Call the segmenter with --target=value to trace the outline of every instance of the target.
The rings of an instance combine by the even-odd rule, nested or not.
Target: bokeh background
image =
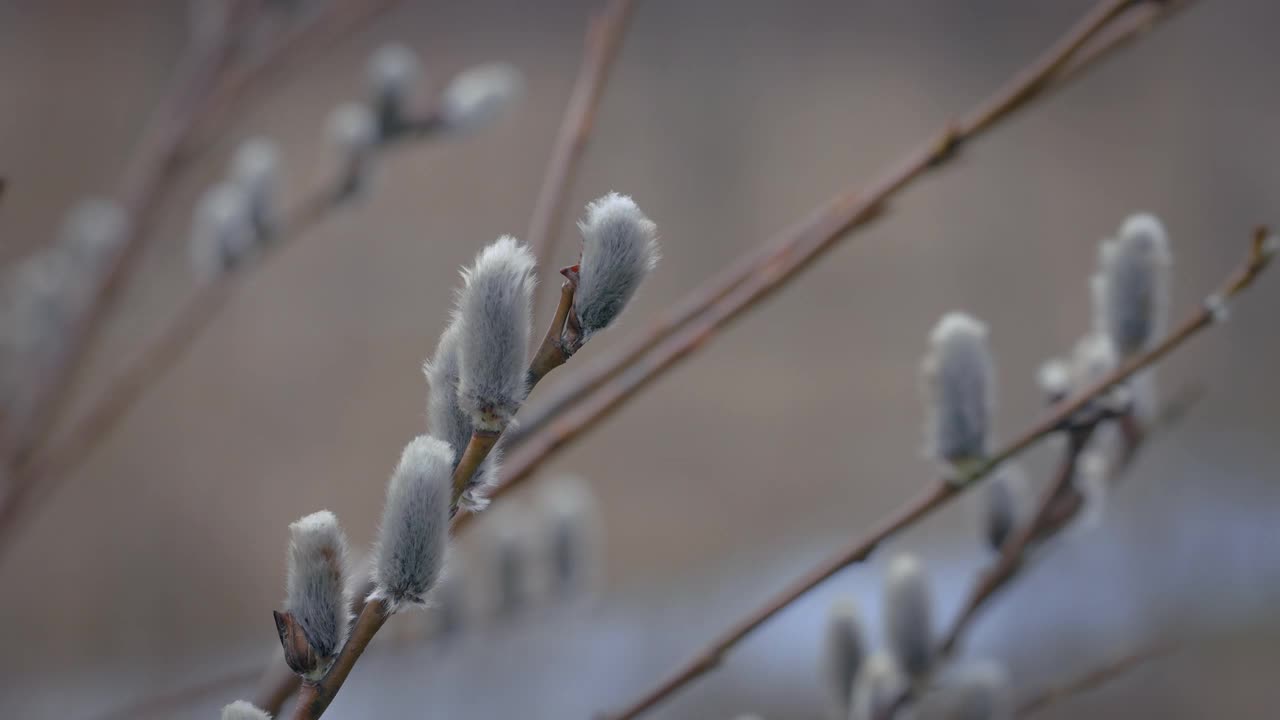
[[[534,609],[523,621],[476,623],[449,647],[380,638],[331,710],[333,717],[583,718],[631,699],[742,613],[913,494],[935,470],[923,457],[916,369],[930,328],[943,312],[962,308],[989,322],[1000,371],[999,431],[1006,438],[1038,414],[1042,401],[1032,379],[1040,362],[1069,348],[1090,323],[1087,286],[1098,243],[1135,209],[1157,212],[1170,229],[1176,260],[1174,315],[1181,318],[1236,262],[1255,223],[1280,220],[1280,167],[1275,154],[1279,5],[1261,0],[1201,2],[1075,83],[968,147],[955,163],[905,193],[889,212],[556,458],[543,474],[579,473],[597,492],[607,553],[602,588],[590,607]],[[194,285],[185,257],[191,207],[241,139],[262,134],[280,141],[295,195],[322,151],[324,115],[338,102],[363,97],[364,59],[379,43],[398,39],[422,54],[430,85],[475,62],[507,60],[526,74],[525,97],[493,126],[462,139],[401,147],[378,167],[376,191],[249,275],[224,313],[75,476],[32,518],[0,560],[0,717],[87,718],[262,660],[275,643],[269,612],[282,599],[287,523],[319,507],[336,510],[357,546],[372,539],[388,474],[404,442],[422,431],[426,390],[419,368],[444,326],[458,267],[500,233],[523,233],[578,63],[585,21],[595,2],[466,1],[410,1],[340,43],[297,59],[241,105],[234,123],[168,187],[142,266],[79,389],[80,407],[156,332]],[[553,385],[721,267],[843,188],[857,185],[1002,83],[1087,9],[1086,1],[887,2],[646,0],[639,2],[571,199],[572,209],[611,189],[631,194],[660,226],[665,259],[624,319],[548,380]],[[1077,528],[982,617],[966,655],[1000,660],[1027,694],[1158,639],[1180,638],[1183,651],[1044,712],[1042,717],[1274,718],[1280,664],[1280,501],[1277,393],[1279,281],[1269,276],[1233,309],[1231,318],[1162,365],[1164,388],[1202,382],[1208,391],[1188,417],[1155,439],[1093,527]],[[185,4],[155,0],[7,0],[0,7],[0,168],[12,185],[0,205],[0,261],[11,262],[52,239],[64,210],[83,196],[110,194],[185,45]],[[654,717],[821,718],[821,630],[831,600],[852,594],[875,626],[885,556],[908,549],[925,557],[946,619],[985,560],[973,497],[946,510],[780,616]],[[253,687],[245,682],[154,716],[206,718]],[[556,264],[572,261],[576,234],[565,224]],[[1048,453],[1028,457],[1032,475],[1046,473]]]

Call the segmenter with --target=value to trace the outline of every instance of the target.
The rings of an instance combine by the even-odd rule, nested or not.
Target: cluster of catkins
[[[526,396],[535,266],[534,258],[522,244],[507,235],[482,250],[465,270],[450,322],[425,370],[430,386],[428,419],[432,435],[422,435],[408,442],[389,481],[377,542],[372,552],[372,592],[367,600],[383,603],[389,613],[430,603],[444,570],[451,516],[460,508],[475,512],[487,506],[486,492],[496,483],[499,467],[494,453],[455,495],[453,473],[474,433],[501,433],[510,423]],[[277,614],[277,624],[288,665],[311,682],[322,678],[344,645],[352,618],[347,542],[334,514],[322,510],[291,524],[285,611]],[[583,239],[571,319],[583,338],[589,337],[613,322],[658,260],[655,226],[629,198],[612,192],[589,205],[579,226]],[[558,561],[567,572],[573,562],[571,538],[565,536]],[[242,703],[226,707],[223,718],[266,716],[232,714],[249,712]],[[522,570],[515,559],[500,576],[514,577]]]
[[[411,49],[394,43],[375,50],[368,62],[368,100],[342,104],[332,111],[327,122],[327,135],[332,151],[326,155],[329,166],[324,174],[329,201],[335,203],[357,197],[366,190],[377,151],[396,140],[436,132],[455,132],[475,129],[493,118],[522,92],[521,74],[509,65],[495,62],[470,68],[457,74],[439,95],[431,112],[415,107],[415,93],[422,82],[421,63]],[[232,269],[263,249],[281,231],[281,165],[278,145],[264,137],[246,140],[234,154],[226,179],[205,190],[194,211],[190,246],[192,266],[203,277],[212,277]]]
[[[112,202],[96,199],[80,202],[68,215],[56,240],[8,268],[0,283],[0,414],[18,420],[29,412],[33,385],[28,379],[38,369],[57,362],[91,298],[93,288],[100,282],[124,240],[128,229],[128,219],[124,210]]]

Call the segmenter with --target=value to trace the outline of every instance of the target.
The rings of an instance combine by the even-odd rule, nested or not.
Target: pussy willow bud
[[[890,653],[878,652],[869,656],[858,673],[851,702],[852,710],[849,716],[851,720],[878,720],[884,716],[907,688],[907,680],[894,657]]]
[[[930,349],[921,366],[929,417],[927,432],[929,452],[938,459],[955,464],[984,457],[987,453],[994,410],[994,367],[988,343],[986,326],[969,315],[955,312],[943,316],[930,335]]]
[[[267,242],[275,236],[279,229],[280,217],[281,168],[280,151],[275,142],[265,138],[253,138],[241,144],[233,157],[230,172],[231,179],[245,194],[249,208],[250,217],[258,242]]]
[[[932,626],[932,602],[930,588],[921,563],[914,555],[902,554],[892,559],[889,565],[884,594],[885,621],[888,646],[905,672],[914,678],[924,677],[932,668],[935,657],[935,645]]]
[[[220,183],[207,190],[198,203],[193,222],[191,241],[191,258],[194,268],[201,277],[212,278],[237,266],[253,249],[255,236],[247,197],[241,188],[231,183]]]
[[[523,81],[519,71],[507,63],[490,63],[466,69],[456,75],[441,94],[440,114],[446,126],[454,130],[468,130],[477,128],[492,121],[510,105],[518,99],[523,89]]]
[[[527,248],[510,236],[504,236],[480,252],[473,266],[463,270],[464,285],[458,296],[454,319],[459,328],[459,402],[476,429],[493,432],[501,431],[511,420],[527,393],[527,353],[531,331],[533,293],[535,282],[533,257]]]
[[[1055,403],[1069,395],[1072,391],[1072,371],[1070,363],[1066,360],[1059,358],[1052,358],[1041,365],[1036,374],[1036,381],[1048,403]]]
[[[432,358],[423,367],[429,386],[429,396],[427,408],[428,428],[433,435],[446,441],[455,449],[454,465],[458,463],[474,431],[470,414],[462,409],[458,393],[460,378],[460,326],[455,320],[442,334]],[[487,493],[497,482],[502,454],[501,441],[489,454],[474,474],[459,501],[459,507],[469,512],[482,511],[488,504]]]
[[[332,148],[332,170],[328,175],[331,179],[335,199],[345,199],[361,195],[367,188],[376,152],[377,132],[377,122],[373,114],[366,106],[355,103],[348,103],[339,106],[332,111],[327,122],[328,143]]]
[[[399,44],[387,44],[378,48],[370,57],[367,68],[371,102],[378,130],[378,137],[384,140],[395,136],[407,126],[411,118],[411,100],[421,75],[421,65],[416,53],[406,46]]]
[[[596,575],[602,541],[595,500],[588,485],[578,477],[565,476],[546,482],[540,490],[539,507],[544,519],[545,542],[549,563],[549,585],[553,593],[564,595],[589,587]]]
[[[830,610],[825,631],[825,677],[833,720],[844,720],[850,716],[854,685],[866,653],[866,645],[860,616],[855,605],[849,600],[843,600],[833,605]]]
[[[223,708],[221,716],[221,720],[271,720],[271,715],[255,706],[247,701],[240,700],[232,703]]]
[[[1009,462],[999,467],[984,489],[985,495],[984,533],[988,544],[994,550],[999,551],[1017,528],[1027,519],[1029,489],[1025,473],[1019,465]]]
[[[1013,702],[1007,673],[997,664],[983,662],[963,664],[941,681],[924,698],[917,709],[917,716],[922,720],[1013,720],[1015,707]]]
[[[450,511],[453,449],[446,442],[427,436],[419,436],[407,445],[389,483],[375,555],[375,599],[385,600],[393,611],[405,604],[424,604],[428,593],[435,584],[443,567],[447,548]]]
[[[119,249],[125,238],[128,227],[128,219],[124,210],[116,203],[99,199],[81,201],[73,208],[64,221],[59,238],[59,246],[67,251],[81,268],[94,272]]]
[[[1098,330],[1106,334],[1121,357],[1129,357],[1146,349],[1163,334],[1169,303],[1169,280],[1172,261],[1166,232],[1157,218],[1149,214],[1135,214],[1126,219],[1117,238],[1103,242],[1100,248],[1099,269],[1094,286]]]
[[[492,595],[494,613],[500,616],[510,616],[526,609],[530,603],[534,591],[533,560],[533,531],[528,519],[515,509],[503,508],[501,512],[494,512],[489,517]]]
[[[295,672],[314,679],[323,674],[345,641],[350,620],[351,597],[348,592],[347,573],[347,541],[332,512],[322,511],[306,516],[290,525],[291,538],[288,553],[287,593],[284,613],[277,614],[277,624],[285,649],[286,661]],[[294,625],[302,631],[303,638],[297,638]]]
[[[589,204],[578,226],[583,238],[578,286],[574,298],[574,310],[581,324],[584,340],[612,323],[630,301],[641,283],[657,264],[660,255],[656,238],[656,227],[629,197],[611,192]]]

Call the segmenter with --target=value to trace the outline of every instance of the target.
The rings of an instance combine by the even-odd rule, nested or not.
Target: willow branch
[[[1215,322],[1214,307],[1226,302],[1250,285],[1267,266],[1276,251],[1275,240],[1264,227],[1256,231],[1247,259],[1213,296],[1162,341],[1143,353],[1135,356],[1089,387],[1054,405],[1045,418],[1031,426],[989,459],[934,487],[933,492],[941,496],[931,502],[912,501],[894,515],[909,521],[872,532],[865,540],[854,543],[839,559],[848,561],[832,569],[835,563],[824,563],[724,633],[637,701],[610,717],[619,720],[634,718],[651,709],[686,685],[714,668],[728,651],[780,610],[801,597],[844,566],[864,559],[875,546],[899,530],[914,524],[987,476],[1001,464],[1053,433],[1068,426],[1069,421],[1081,410],[1115,386],[1155,363]]]
[[[1060,701],[1094,689],[1122,676],[1132,670],[1151,661],[1165,657],[1177,651],[1177,646],[1167,644],[1154,646],[1119,658],[1092,670],[1062,685],[1049,688],[1019,703],[1016,712],[1016,717],[1022,718],[1031,716]]]
[[[365,603],[355,621],[348,638],[334,663],[317,683],[304,682],[293,715],[294,720],[313,720],[320,717],[330,704],[370,642],[392,613],[384,601],[378,600]]]
[[[582,63],[566,108],[531,218],[526,241],[535,258],[544,262],[550,255],[558,228],[562,225],[567,195],[588,143],[600,102],[614,61],[618,53],[633,6],[633,0],[609,0],[608,4],[594,15],[588,26]]]
[[[933,139],[907,156],[861,203],[857,190],[847,190],[763,245],[737,259],[663,312],[652,324],[576,370],[572,381],[552,390],[553,394],[541,402],[508,434],[507,447],[518,447],[568,410],[623,373],[633,376],[642,357],[688,325],[697,324],[704,329],[686,334],[679,354],[686,356],[711,337],[714,331],[763,299],[829,250],[850,230],[861,228],[874,219],[881,203],[931,169],[942,166],[966,142],[1016,110],[1048,92],[1065,87],[1115,51],[1140,36],[1190,3],[1154,0],[1132,2],[1104,2],[1047,53],[984,104],[949,125]],[[731,297],[745,306],[734,312],[706,315]],[[734,295],[740,285],[754,283],[751,291]],[[659,373],[675,364],[680,358],[673,358]]]

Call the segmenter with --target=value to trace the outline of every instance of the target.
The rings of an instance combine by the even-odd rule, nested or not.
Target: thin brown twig
[[[1161,644],[1126,655],[1109,662],[1063,684],[1048,688],[1020,702],[1017,707],[1015,716],[1021,718],[1029,717],[1042,710],[1067,698],[1092,690],[1113,680],[1151,661],[1165,657],[1177,651],[1178,647],[1172,644]]]
[[[633,0],[611,0],[590,19],[585,39],[584,56],[567,105],[532,214],[525,241],[536,259],[544,262],[549,258],[556,235],[562,223],[567,196],[591,135],[599,105],[614,61],[619,51],[634,4]]]
[[[867,201],[870,210],[858,204],[858,193],[852,189],[836,197],[770,241],[735,260],[666,310],[648,326],[576,370],[572,379],[536,405],[508,435],[507,446],[514,449],[539,432],[575,404],[586,401],[592,393],[623,373],[634,374],[634,367],[644,355],[696,320],[708,330],[686,334],[687,345],[701,345],[718,325],[706,321],[706,314],[747,282],[777,276],[777,280],[736,299],[750,306],[764,299],[777,286],[788,281],[812,261],[829,250],[850,230],[862,227],[876,217],[875,201]],[[1190,4],[1190,0],[1140,0],[1127,11],[1114,3],[1085,19],[1080,25],[1091,27],[1099,21],[1107,24],[1079,48],[1065,39],[1049,52],[1070,54],[1065,62],[1038,64],[1042,76],[1014,78],[1020,92],[1004,91],[965,121],[956,122],[912,157],[935,153],[927,167],[912,167],[916,174],[904,180],[904,186],[926,170],[941,166],[966,138],[979,133],[1008,113],[1049,91],[1060,89],[1083,75],[1086,70]],[[717,323],[728,323],[737,313],[717,314]],[[681,345],[681,357],[690,354],[696,347]],[[660,373],[681,358],[674,358],[655,372]],[[889,187],[890,195],[903,187]]]
[[[1046,417],[1026,430],[987,460],[965,471],[945,486],[956,488],[936,503],[927,504],[905,527],[924,517],[988,475],[998,466],[1063,427],[1085,407],[1116,385],[1150,366],[1215,322],[1214,305],[1224,303],[1249,286],[1275,255],[1274,239],[1266,228],[1259,228],[1255,233],[1248,258],[1229,278],[1220,290],[1173,332],[1149,350],[1130,359],[1094,384],[1054,405]],[[625,709],[610,716],[614,720],[630,720],[653,708],[676,691],[711,670],[730,649],[774,615],[831,575],[825,571],[831,564],[824,564],[758,609],[749,614],[672,673],[669,677]],[[850,545],[855,550],[865,545],[870,549],[888,537],[881,531],[871,533],[866,542]],[[920,508],[916,499],[905,506],[907,511]],[[849,553],[850,564],[866,556]]]

